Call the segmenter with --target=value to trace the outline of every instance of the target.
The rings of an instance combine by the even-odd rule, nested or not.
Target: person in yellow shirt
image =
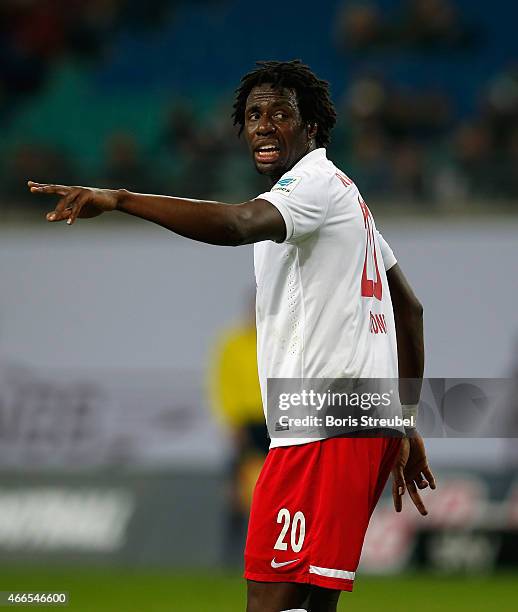
[[[213,353],[210,366],[210,385],[211,403],[219,420],[229,429],[233,446],[229,469],[228,506],[226,542],[226,556],[229,561],[240,559],[253,490],[269,446],[269,441],[265,424],[257,368],[255,312],[250,307],[248,315],[243,322],[224,331],[221,335]]]

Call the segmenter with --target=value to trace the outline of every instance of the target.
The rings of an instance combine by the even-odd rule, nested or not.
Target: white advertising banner
[[[0,469],[89,469],[99,467],[119,466],[155,468],[183,465],[198,467],[219,467],[224,457],[224,439],[208,408],[200,375],[185,371],[149,370],[48,370],[19,367],[3,362],[0,366]]]

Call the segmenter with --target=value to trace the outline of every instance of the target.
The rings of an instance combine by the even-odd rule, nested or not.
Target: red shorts
[[[347,438],[333,438],[296,446],[274,448],[269,452],[254,491],[245,554],[245,578],[256,581],[308,583],[333,589],[351,591],[370,517],[383,490],[400,447],[400,439],[391,437],[366,438],[351,437]]]

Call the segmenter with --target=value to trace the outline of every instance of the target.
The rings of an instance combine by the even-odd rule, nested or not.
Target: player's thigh
[[[337,612],[337,606],[341,591],[338,590],[325,588],[316,586],[312,586],[310,593],[309,600],[307,608],[308,612]]]
[[[310,592],[310,585],[304,584],[285,582],[258,582],[247,579],[247,612],[281,612],[285,610],[295,609],[304,607]]]
[[[297,583],[274,583],[258,582],[247,580],[247,612],[281,612],[286,610],[303,609],[309,612],[336,612],[340,594],[338,590]]]

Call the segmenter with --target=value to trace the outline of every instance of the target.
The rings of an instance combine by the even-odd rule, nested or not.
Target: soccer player
[[[258,365],[264,405],[267,378],[422,378],[424,363],[422,308],[404,277],[390,248],[377,231],[371,214],[355,184],[325,156],[336,117],[327,82],[320,80],[301,61],[281,62],[259,62],[256,69],[243,77],[235,98],[233,118],[247,142],[257,171],[270,179],[271,190],[239,205],[83,187],[29,183],[31,192],[59,196],[55,209],[47,214],[47,221],[72,223],[107,212],[118,211],[146,219],[189,238],[211,244],[235,246],[254,243],[257,298]],[[325,439],[289,439],[272,436],[271,447],[254,493],[245,556],[245,576],[248,581],[247,612],[275,612],[304,609],[313,612],[335,612],[341,590],[351,591],[368,522],[391,470],[393,474],[393,501],[398,512],[406,489],[421,515],[427,513],[418,490],[435,486],[421,437],[414,428],[405,437],[329,437]],[[417,404],[419,392],[414,389],[401,398],[404,404]]]

